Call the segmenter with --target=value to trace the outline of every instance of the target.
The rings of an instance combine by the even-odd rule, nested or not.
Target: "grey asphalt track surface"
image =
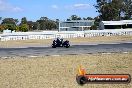
[[[0,48],[0,57],[6,57],[21,56],[43,56],[47,55],[45,56],[52,55],[68,55],[83,54],[88,54],[103,53],[111,53],[126,52],[132,52],[132,43],[122,43],[118,44],[95,44],[95,45],[93,44],[89,45],[91,44],[74,45],[76,44],[72,45],[71,46],[70,48],[66,48],[62,47],[52,48],[49,46],[34,47],[18,48]]]

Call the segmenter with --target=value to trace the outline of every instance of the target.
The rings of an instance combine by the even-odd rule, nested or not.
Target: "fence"
[[[119,29],[117,30],[96,30],[80,31],[60,31],[62,32],[55,31],[51,31],[35,32],[21,32],[5,33],[0,35],[0,41],[4,41],[15,40],[21,40],[36,39],[53,39],[58,37],[65,38],[70,38],[83,37],[87,37],[102,36],[107,36],[122,35],[132,35],[132,29]]]

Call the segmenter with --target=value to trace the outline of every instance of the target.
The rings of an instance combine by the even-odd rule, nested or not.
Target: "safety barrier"
[[[62,32],[55,31],[51,31],[35,32],[18,32],[8,33],[0,34],[0,41],[4,41],[15,40],[21,40],[36,39],[53,39],[58,37],[65,38],[69,38],[84,37],[88,37],[103,36],[111,36],[120,35],[118,36],[123,35],[132,35],[132,29],[117,29],[119,30],[115,29],[117,30],[96,30],[80,31],[60,31]]]

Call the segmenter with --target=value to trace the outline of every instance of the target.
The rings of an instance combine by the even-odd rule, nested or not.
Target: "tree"
[[[97,30],[97,26],[96,25],[92,25],[90,28],[90,30]]]
[[[15,19],[11,18],[6,18],[4,19],[3,19],[1,24],[9,24],[16,25]]]
[[[29,28],[27,24],[22,24],[21,26],[20,24],[19,31],[26,32],[27,32]]]
[[[101,20],[107,20],[105,21],[110,20],[114,20],[117,13],[115,10],[117,10],[113,8],[111,3],[107,3],[106,0],[102,1],[101,0],[97,0],[97,5],[95,6],[97,10],[97,12],[99,12],[100,21]]]
[[[40,25],[39,22],[34,22],[33,30],[40,30],[40,27],[39,29]]]
[[[16,32],[16,27],[18,26],[14,25],[10,25],[12,24],[8,25],[8,29],[12,31],[14,31],[15,30]]]
[[[20,27],[18,26],[20,25],[16,26],[16,30],[14,30],[18,32]]]
[[[46,25],[46,29],[53,30],[51,29],[56,29],[57,27],[56,22],[51,20],[47,22]]]
[[[31,21],[27,21],[28,27],[29,25],[29,30],[33,30],[34,22]]]
[[[29,28],[28,22],[26,18],[27,17],[23,17],[21,20],[21,22],[19,26],[19,31],[26,32],[30,29]]]
[[[43,20],[46,21],[50,19],[47,17],[41,17],[40,20]]]
[[[122,16],[123,12],[124,14],[124,9],[125,5],[124,4],[124,0],[112,0],[111,6],[113,9],[113,11],[114,9],[116,13],[115,16],[115,20],[121,20]]]
[[[108,0],[110,1],[104,0],[97,0],[97,5],[95,5],[95,6],[97,10],[97,12],[99,12],[100,21],[101,20],[106,20],[107,21],[111,20],[115,20],[130,19],[132,16],[132,1],[130,0]]]
[[[67,19],[67,21],[71,21],[71,19]]]
[[[127,20],[132,18],[132,0],[124,0],[124,7],[123,11],[125,12],[124,15],[124,19],[126,19]]]
[[[95,20],[91,17],[86,17],[88,18],[83,18],[83,20]]]
[[[2,20],[2,17],[0,17],[0,20]]]
[[[21,24],[27,24],[27,20],[26,17],[23,17],[21,20]]]
[[[16,26],[18,25],[16,25],[18,21],[17,19],[10,18],[6,18],[4,19],[3,19],[1,24],[3,27],[1,28],[6,28],[3,30],[7,29],[12,30],[10,31],[16,30]]]
[[[94,24],[97,28],[99,26],[100,20],[99,16],[98,16],[94,18]]]
[[[46,28],[45,21],[43,20],[37,20],[37,22],[39,25],[39,30],[46,30]]]
[[[69,19],[72,20],[81,20],[81,17],[80,17],[76,15],[70,15],[72,16],[68,19],[66,19],[69,20]]]
[[[39,23],[39,29],[42,30],[49,30],[56,29],[57,28],[57,24],[56,21],[50,20],[49,18],[45,17],[41,17],[40,20],[37,20],[37,23]]]
[[[56,18],[55,25],[56,23],[56,28],[59,29],[59,21],[61,20],[57,19]]]
[[[0,30],[1,32],[6,29],[6,26],[4,25],[0,25]]]
[[[18,19],[14,19],[16,26],[19,21]]]

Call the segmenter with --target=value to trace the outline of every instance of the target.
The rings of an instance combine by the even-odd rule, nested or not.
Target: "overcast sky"
[[[98,13],[96,11],[95,7],[92,5],[96,4],[96,0],[0,0],[0,17],[11,17],[19,19],[23,17],[27,17],[28,20],[32,20],[35,21],[40,18],[40,17],[45,16],[49,18],[54,20],[55,19],[65,20],[72,15],[77,15],[81,17],[94,17],[98,15]]]

